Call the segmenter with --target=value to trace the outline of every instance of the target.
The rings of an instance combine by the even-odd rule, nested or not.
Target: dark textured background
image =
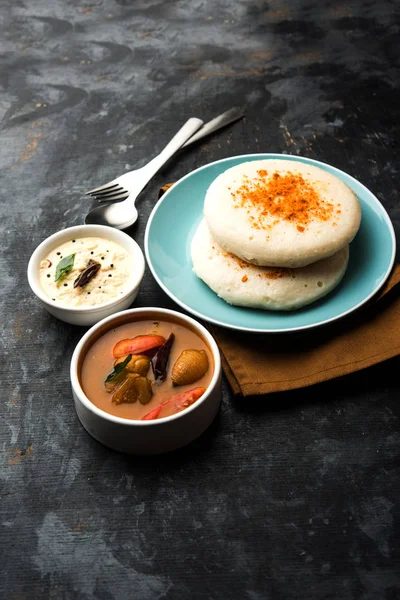
[[[90,438],[79,424],[73,408],[68,373],[71,352],[85,330],[58,322],[41,308],[27,286],[26,267],[31,252],[42,239],[60,228],[81,223],[90,205],[83,192],[151,159],[190,115],[208,119],[236,104],[246,104],[246,118],[185,152],[154,179],[139,201],[140,220],[131,233],[142,245],[145,225],[162,182],[176,179],[210,161],[236,154],[261,151],[284,152],[320,159],[345,170],[368,186],[387,208],[399,235],[400,213],[398,197],[399,47],[399,6],[396,1],[240,0],[138,0],[2,1],[1,68],[1,238],[4,251],[1,260],[0,290],[3,310],[1,378],[1,433],[0,598],[10,600],[49,599],[224,599],[269,600],[291,599],[392,600],[400,597],[399,552],[400,453],[398,359],[392,360],[363,372],[308,389],[255,399],[234,399],[225,383],[221,413],[209,431],[192,445],[172,455],[137,459],[113,453]],[[136,305],[174,306],[147,273]]]

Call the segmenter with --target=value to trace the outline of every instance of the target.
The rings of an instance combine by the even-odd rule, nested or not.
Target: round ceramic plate
[[[147,225],[145,237],[145,249],[147,260],[153,275],[163,290],[178,304],[192,314],[209,322],[228,328],[253,332],[278,333],[309,329],[336,320],[357,309],[376,293],[388,277],[394,262],[396,242],[393,227],[386,211],[376,197],[363,185],[345,172],[321,162],[301,157],[277,154],[250,154],[224,159],[207,165],[188,174],[172,186],[154,207]],[[317,166],[340,178],[356,193],[362,208],[362,219],[360,229],[350,247],[350,257],[348,269],[340,285],[326,297],[302,309],[291,312],[258,310],[232,306],[220,298],[201,280],[193,273],[190,252],[192,238],[203,216],[203,205],[206,192],[212,181],[225,170],[242,162],[262,159],[282,159],[301,162]]]

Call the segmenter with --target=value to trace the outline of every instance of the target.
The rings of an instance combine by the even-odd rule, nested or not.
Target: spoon
[[[109,226],[122,230],[127,228],[137,221],[138,214],[135,204],[137,197],[151,179],[159,170],[180,148],[185,147],[201,138],[231,122],[243,117],[243,109],[233,108],[204,125],[200,119],[193,118],[188,120],[161,152],[144,167],[125,174],[113,181],[129,191],[129,197],[121,202],[113,203],[100,206],[90,211],[85,219],[85,224],[97,224]]]

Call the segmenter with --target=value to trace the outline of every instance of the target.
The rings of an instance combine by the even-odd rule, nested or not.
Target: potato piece
[[[140,403],[144,405],[150,401],[153,395],[152,386],[150,380],[136,373],[128,373],[126,378],[113,395],[112,400],[115,404],[129,403],[133,403],[139,400]]]
[[[136,385],[136,379],[140,377],[138,374],[128,374],[125,379],[115,392],[112,397],[112,401],[116,404],[129,403],[135,403],[138,399],[138,391]]]
[[[148,356],[142,355],[133,355],[131,359],[125,367],[125,370],[130,373],[138,373],[139,375],[146,376],[148,372],[150,365],[150,360]],[[114,363],[114,368],[118,364],[123,362],[127,357],[119,357]]]
[[[151,399],[153,395],[152,386],[150,380],[145,377],[139,376],[136,380],[135,385],[136,383],[136,387],[138,394],[138,398],[139,402],[143,405],[147,404]]]

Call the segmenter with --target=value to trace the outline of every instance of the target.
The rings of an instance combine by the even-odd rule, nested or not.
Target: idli
[[[323,169],[298,161],[272,159],[247,162],[242,163],[225,171],[214,180],[207,191],[204,204],[204,215],[213,237],[223,248],[246,261],[257,265],[285,267],[301,267],[331,256],[350,243],[360,227],[361,209],[357,197],[346,184]]]
[[[269,310],[294,310],[311,303],[331,292],[340,282],[346,270],[350,249],[346,246],[331,256],[305,267],[293,269],[289,268],[263,267],[250,264],[227,252],[213,239],[205,219],[200,224],[192,240],[191,251],[194,272],[220,297],[230,304]]]

